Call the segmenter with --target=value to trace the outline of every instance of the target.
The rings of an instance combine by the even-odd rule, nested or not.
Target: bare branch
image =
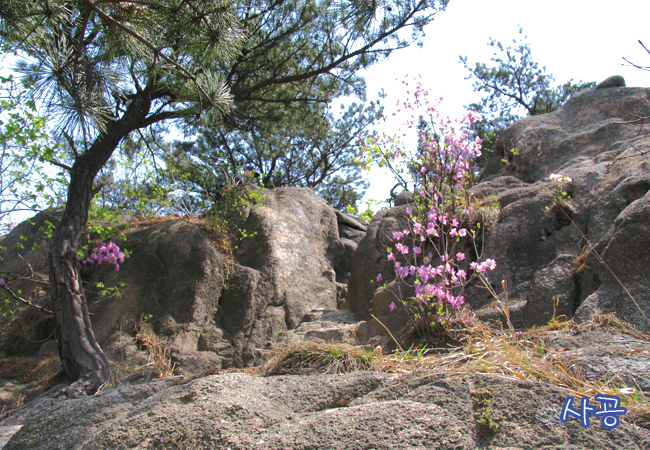
[[[54,314],[53,312],[48,309],[45,308],[34,304],[27,300],[15,294],[9,287],[4,284],[0,285],[0,289],[1,288],[7,292],[16,300],[26,305],[37,309],[50,314]]]

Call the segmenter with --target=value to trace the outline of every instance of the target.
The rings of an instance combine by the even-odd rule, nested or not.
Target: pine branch
[[[103,19],[117,27],[126,33],[129,34],[154,52],[154,54],[178,69],[188,78],[193,82],[197,90],[211,102],[210,98],[204,90],[199,84],[196,76],[183,66],[166,55],[158,48],[155,45],[135,31],[111,17],[97,6],[90,0],[84,0],[85,3]],[[199,108],[200,111],[203,108]]]

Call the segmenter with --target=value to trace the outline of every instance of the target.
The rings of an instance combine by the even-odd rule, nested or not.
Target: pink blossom
[[[389,310],[392,312],[396,310],[397,308],[396,304],[394,303],[396,302],[391,302],[391,304],[389,306]]]
[[[381,273],[379,273],[376,278],[376,282],[378,282],[378,283],[382,281],[383,278]]]
[[[414,253],[419,254],[423,253],[422,252],[422,251],[421,247],[418,247],[417,246],[413,247],[413,249]]]
[[[110,241],[109,243],[102,243],[100,246],[93,249],[93,253],[87,258],[81,261],[84,264],[101,264],[105,262],[109,264],[115,264],[115,271],[119,271],[119,264],[124,262],[125,255],[114,242]]]
[[[458,233],[461,237],[465,237],[467,234],[467,230],[464,228],[463,228],[459,230]]]
[[[465,259],[465,254],[461,252],[458,252],[456,255],[456,259],[459,261],[461,261]]]
[[[396,244],[396,249],[401,253],[405,255],[409,253],[409,247],[403,244],[399,243]]]
[[[388,255],[387,260],[389,261],[394,260],[394,256],[393,252],[390,252]]]

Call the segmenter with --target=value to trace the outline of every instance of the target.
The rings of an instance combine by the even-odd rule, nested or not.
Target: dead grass
[[[139,231],[157,224],[177,220],[186,219],[190,216],[173,215],[161,216],[140,216],[135,217],[130,223],[129,232]]]
[[[175,362],[172,362],[170,350],[166,346],[162,339],[155,334],[151,325],[146,318],[143,317],[135,323],[135,339],[140,348],[147,353],[149,362],[140,368],[142,370],[158,370],[159,377],[163,378],[173,376],[176,366]]]
[[[35,381],[39,383],[39,388],[46,389],[54,385],[60,381],[63,375],[63,371],[60,361],[58,357],[43,358],[31,357],[10,357],[0,359],[0,378],[9,379],[15,379],[22,383],[30,383]]]
[[[292,345],[280,351],[257,369],[257,374],[264,376],[284,374],[340,373],[378,369],[376,364],[378,355],[375,351],[346,345],[339,345],[310,343],[301,345]]]

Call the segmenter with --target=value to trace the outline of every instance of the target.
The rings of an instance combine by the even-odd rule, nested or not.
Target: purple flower
[[[376,282],[378,282],[378,283],[382,281],[383,279],[382,275],[383,274],[379,273],[376,278]]]
[[[391,304],[389,306],[390,311],[392,312],[396,310],[397,308],[397,307],[395,303],[396,302],[391,302]]]
[[[4,285],[5,284],[5,280],[4,279],[0,279],[0,285]]]

